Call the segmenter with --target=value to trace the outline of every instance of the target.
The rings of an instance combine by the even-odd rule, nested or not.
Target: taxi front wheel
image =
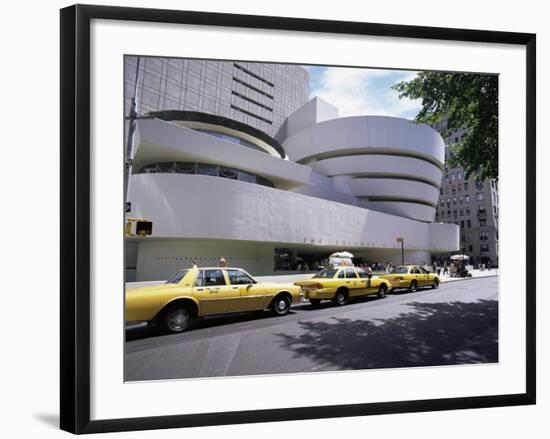
[[[285,295],[281,295],[277,297],[276,297],[272,304],[271,308],[275,315],[280,316],[286,315],[289,311],[291,306],[291,302],[289,298]]]

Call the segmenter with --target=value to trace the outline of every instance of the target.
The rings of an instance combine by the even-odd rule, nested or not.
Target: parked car
[[[402,289],[407,289],[412,292],[416,292],[419,287],[431,286],[433,289],[438,288],[440,280],[438,274],[430,272],[423,267],[418,265],[414,265],[403,265],[393,268],[389,274],[381,276],[383,278],[391,282],[392,288],[393,290]]]
[[[384,298],[391,285],[389,281],[376,276],[369,277],[368,273],[363,269],[356,267],[327,268],[316,274],[310,279],[294,282],[294,284],[301,287],[303,294],[310,302],[314,306],[318,306],[322,300],[332,300],[335,305],[343,305],[351,298],[375,294],[380,298]]]
[[[300,301],[301,292],[300,288],[290,283],[259,283],[243,269],[235,268],[206,267],[202,268],[181,269],[164,284],[126,290],[125,317],[126,322],[144,321],[159,327],[167,332],[176,333],[183,332],[191,326],[195,318],[234,312],[270,309],[279,317],[288,313],[292,304]]]

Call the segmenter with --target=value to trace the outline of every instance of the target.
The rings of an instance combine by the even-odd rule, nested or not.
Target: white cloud
[[[340,116],[361,115],[384,115],[409,118],[413,118],[421,107],[421,100],[398,99],[398,93],[391,89],[391,85],[401,81],[407,81],[413,79],[418,72],[405,71],[383,70],[351,68],[339,68],[310,69],[313,88],[309,96],[313,97],[317,96],[336,106],[339,110]]]

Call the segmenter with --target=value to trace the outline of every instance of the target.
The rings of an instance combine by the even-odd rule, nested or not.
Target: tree
[[[399,93],[399,98],[422,99],[422,108],[415,118],[415,122],[433,124],[443,121],[447,118],[447,128],[441,133],[445,137],[450,136],[455,129],[466,128],[466,135],[454,146],[453,155],[449,161],[451,166],[461,165],[468,174],[475,174],[479,179],[493,178],[498,179],[498,76],[485,74],[428,72],[421,72],[415,79],[398,83],[391,87]]]

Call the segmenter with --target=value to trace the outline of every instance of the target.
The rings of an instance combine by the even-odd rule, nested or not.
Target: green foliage
[[[498,76],[483,74],[428,72],[421,72],[414,80],[398,83],[392,87],[398,92],[400,98],[407,97],[411,99],[422,99],[422,108],[414,120],[420,123],[433,124],[443,121],[448,117],[446,130],[441,134],[445,137],[450,136],[455,129],[466,128],[466,134],[453,149],[454,154],[450,161],[451,166],[461,165],[468,174],[475,174],[479,179],[493,178],[498,179]]]

